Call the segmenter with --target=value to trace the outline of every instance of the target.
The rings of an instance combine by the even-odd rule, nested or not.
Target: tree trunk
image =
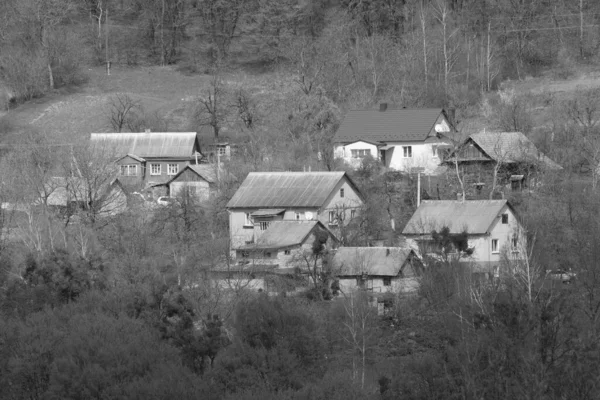
[[[54,80],[52,68],[50,62],[48,62],[47,69],[48,67],[49,79],[49,84],[51,89],[54,89]]]

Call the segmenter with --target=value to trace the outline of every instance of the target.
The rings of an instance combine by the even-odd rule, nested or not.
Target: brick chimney
[[[387,110],[388,106],[388,104],[386,103],[380,103],[379,111],[381,112],[385,112]]]

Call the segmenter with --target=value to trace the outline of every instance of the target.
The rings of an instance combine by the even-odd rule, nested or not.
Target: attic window
[[[342,187],[340,190],[340,197],[343,198],[344,198],[344,190]]]
[[[507,213],[503,213],[501,219],[502,217],[502,224],[508,224],[508,215]]]

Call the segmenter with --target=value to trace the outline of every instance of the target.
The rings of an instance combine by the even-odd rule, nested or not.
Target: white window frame
[[[499,239],[492,239],[491,242],[491,253],[494,254],[498,254],[499,252]]]
[[[244,215],[245,217],[244,226],[253,226],[253,224],[251,218],[250,213],[243,213],[246,215]]]
[[[367,155],[371,155],[371,150],[369,149],[351,149],[351,157],[354,158],[363,158],[369,156]]]
[[[151,163],[150,168],[150,175],[156,176],[162,174],[162,165],[159,163]],[[157,169],[157,171],[155,171],[155,167],[159,167]]]
[[[137,170],[137,164],[123,164],[125,165],[121,165],[121,175],[124,176],[136,176],[138,175]],[[133,169],[133,173],[131,172]]]
[[[167,174],[171,176],[174,175],[176,175],[179,171],[179,164],[177,164],[171,163],[167,165]]]
[[[337,219],[335,213],[335,211],[329,211],[328,217],[328,221],[329,225],[337,225]]]
[[[225,156],[226,154],[226,147],[224,146],[217,146],[216,151],[219,156]]]
[[[412,146],[402,146],[403,150],[403,158],[412,158]]]

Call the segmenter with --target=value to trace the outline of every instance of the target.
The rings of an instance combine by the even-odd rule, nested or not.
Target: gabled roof
[[[276,249],[301,245],[304,242],[317,226],[328,233],[331,237],[337,240],[334,234],[319,221],[303,221],[288,220],[284,221],[276,221],[270,222],[269,227],[265,230],[257,241],[257,243],[249,244],[239,247],[239,249]]]
[[[355,142],[359,140],[375,142],[400,141],[424,141],[432,130],[440,114],[445,114],[441,108],[429,109],[408,109],[404,108],[398,109],[388,109],[384,111],[374,110],[350,110],[342,122],[332,141],[339,143]]]
[[[493,160],[509,163],[524,161],[539,162],[545,164],[548,168],[557,170],[563,168],[543,154],[522,132],[481,132],[470,136],[465,143],[473,142],[478,147],[489,157]]]
[[[353,276],[365,274],[373,276],[396,276],[401,272],[402,268],[411,256],[417,257],[413,250],[407,244],[403,247],[341,247],[337,249],[333,259],[334,266],[339,269],[338,275],[343,276]]]
[[[133,160],[137,161],[141,163],[146,161],[146,160],[134,154],[126,154],[118,159],[117,161],[121,160],[128,157],[133,159]]]
[[[344,172],[250,172],[246,178],[227,205],[228,208],[251,208],[322,207],[325,202],[341,180],[346,179],[356,192],[360,194],[357,187]]]
[[[406,235],[429,235],[434,230],[439,230],[444,227],[448,227],[451,234],[457,234],[465,231],[469,234],[483,234],[488,233],[494,222],[503,210],[508,206],[514,212],[509,202],[505,200],[468,200],[464,201],[454,200],[423,200],[407,224],[402,233]]]
[[[93,145],[98,145],[114,147],[115,156],[121,156],[129,154],[133,154],[142,158],[192,158],[195,148],[199,149],[197,137],[195,132],[144,132],[140,133],[91,133],[91,141]]]
[[[206,181],[210,183],[214,183],[217,182],[217,176],[215,166],[211,164],[201,164],[197,165],[187,165],[182,169],[166,183],[167,185],[175,180],[183,173],[188,169],[192,171]]]

